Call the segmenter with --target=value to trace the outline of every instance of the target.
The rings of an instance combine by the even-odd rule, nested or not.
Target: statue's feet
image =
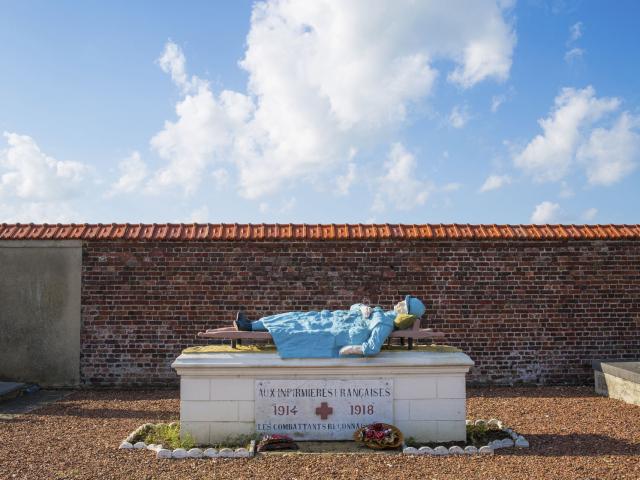
[[[237,330],[242,331],[252,331],[252,325],[250,320],[248,319],[243,311],[238,311],[234,324]]]

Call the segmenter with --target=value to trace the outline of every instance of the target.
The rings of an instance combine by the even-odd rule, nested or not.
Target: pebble
[[[228,458],[233,457],[234,455],[234,453],[232,449],[228,448],[223,448],[219,450],[218,455],[219,457]]]
[[[172,458],[181,459],[185,458],[188,456],[188,452],[183,448],[179,448],[172,451]]]
[[[502,422],[500,420],[493,418],[494,419],[490,419],[487,423],[487,426],[492,429],[501,430],[503,426]]]
[[[507,448],[515,446],[514,445],[514,441],[510,438],[506,438],[501,440],[502,446],[503,448]]]
[[[483,446],[478,449],[478,453],[482,455],[492,455],[494,454],[494,450],[488,445],[484,445],[486,446]]]
[[[447,455],[449,454],[449,450],[446,447],[442,446],[437,446],[434,450],[434,454],[442,456]]]
[[[157,450],[156,454],[156,458],[172,458],[172,451],[168,449],[160,448],[162,449]]]
[[[500,440],[493,440],[487,445],[489,446],[493,449],[495,450],[498,449],[503,448],[502,441]]]
[[[478,453],[478,449],[474,446],[470,445],[471,446],[466,446],[464,449],[464,453],[469,455],[473,455]]]
[[[514,431],[513,430],[510,434],[511,438],[515,441],[520,435],[518,434]]]
[[[190,458],[202,458],[203,454],[202,450],[198,448],[191,448],[187,453]]]
[[[418,449],[418,454],[423,455],[433,455],[435,454],[433,449],[431,447],[423,446]]]
[[[468,426],[473,425],[473,421],[468,419],[466,420],[465,421],[465,425]]]
[[[130,442],[126,441],[123,441],[119,446],[118,448],[121,449],[132,449],[133,447],[133,446]]]
[[[464,454],[464,450],[459,446],[453,446],[449,448],[449,453],[453,455],[460,455]]]
[[[145,442],[140,441],[136,443],[133,446],[134,449],[142,449],[146,448],[146,446]]]
[[[203,456],[209,458],[214,458],[218,456],[218,450],[214,448],[208,448],[203,452]]]
[[[487,424],[487,422],[486,421],[482,419],[479,419],[474,422],[475,427],[476,426],[486,426]]]
[[[403,449],[403,453],[409,455],[414,455],[418,453],[418,450],[414,447],[406,447]]]
[[[521,448],[529,448],[529,443],[523,436],[519,436],[515,441],[515,446]]]
[[[245,448],[244,448],[240,447],[242,448],[237,448],[235,451],[235,457],[238,458],[246,458],[250,457],[250,452]]]

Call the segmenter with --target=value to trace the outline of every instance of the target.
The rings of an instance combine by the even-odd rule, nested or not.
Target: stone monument
[[[313,358],[283,359],[276,353],[269,352],[225,351],[181,354],[172,365],[180,377],[180,409],[181,433],[189,432],[199,444],[215,443],[230,436],[258,432],[287,434],[296,440],[350,440],[356,428],[375,422],[393,423],[407,436],[422,442],[462,440],[466,439],[465,374],[474,363],[467,355],[450,347],[423,347],[412,350],[384,351],[372,357]]]

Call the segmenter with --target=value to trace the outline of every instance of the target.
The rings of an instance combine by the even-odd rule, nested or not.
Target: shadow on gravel
[[[109,418],[113,419],[124,418],[156,419],[157,420],[177,420],[179,417],[179,411],[163,411],[145,410],[123,409],[99,408],[87,408],[80,406],[68,405],[61,408],[51,409],[34,412],[39,415],[70,416],[81,418]]]
[[[593,386],[573,386],[551,387],[527,386],[528,387],[494,386],[489,387],[469,387],[467,390],[467,398],[511,398],[518,397],[541,398],[565,398],[594,397],[603,398],[596,394]]]
[[[532,447],[528,449],[505,449],[499,450],[501,455],[524,455],[547,456],[601,456],[605,455],[640,456],[640,444],[632,443],[602,435],[576,434],[563,435],[557,434],[529,434],[525,436]]]

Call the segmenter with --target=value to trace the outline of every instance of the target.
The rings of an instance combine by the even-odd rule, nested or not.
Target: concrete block
[[[80,383],[81,280],[82,262],[82,241],[13,241],[0,241],[0,379],[39,384],[44,387],[75,386]]]
[[[429,375],[427,376],[397,377],[394,380],[394,393],[395,399],[415,399],[436,398],[437,390],[436,382],[437,376],[435,375]]]
[[[437,441],[453,441],[461,439],[466,437],[466,426],[464,420],[460,421],[437,421]]]
[[[203,421],[207,422],[216,421],[238,421],[238,402],[234,401],[180,401],[180,417],[181,421]]]
[[[434,421],[397,421],[395,425],[401,430],[405,438],[412,437],[417,441],[422,442],[438,441],[438,422]]]
[[[252,379],[224,378],[212,378],[211,383],[210,400],[241,400],[250,401],[254,400],[254,390],[255,392],[254,382]]]
[[[208,378],[188,377],[181,377],[180,384],[180,396],[181,400],[196,400],[194,401],[210,400],[210,381]]]
[[[466,407],[465,403],[465,399],[429,399],[425,400],[410,400],[410,420],[461,420],[464,425]]]
[[[466,398],[466,394],[465,375],[440,375],[437,380],[437,398],[454,399]]]
[[[640,384],[630,380],[596,370],[594,371],[595,381],[595,389],[596,393],[631,404],[640,405]]]
[[[180,430],[181,438],[184,438],[185,434],[188,433],[192,436],[196,444],[202,445],[210,443],[210,426],[209,422],[198,421],[198,422],[187,421],[181,420],[180,426]]]
[[[238,401],[238,420],[241,422],[245,421],[249,421],[253,422],[255,418],[255,405],[253,401]]]
[[[247,435],[255,432],[255,424],[252,422],[210,422],[210,439],[211,443],[222,441],[229,437],[240,435]]]
[[[409,400],[394,400],[394,422],[409,420],[410,419],[409,414]]]

